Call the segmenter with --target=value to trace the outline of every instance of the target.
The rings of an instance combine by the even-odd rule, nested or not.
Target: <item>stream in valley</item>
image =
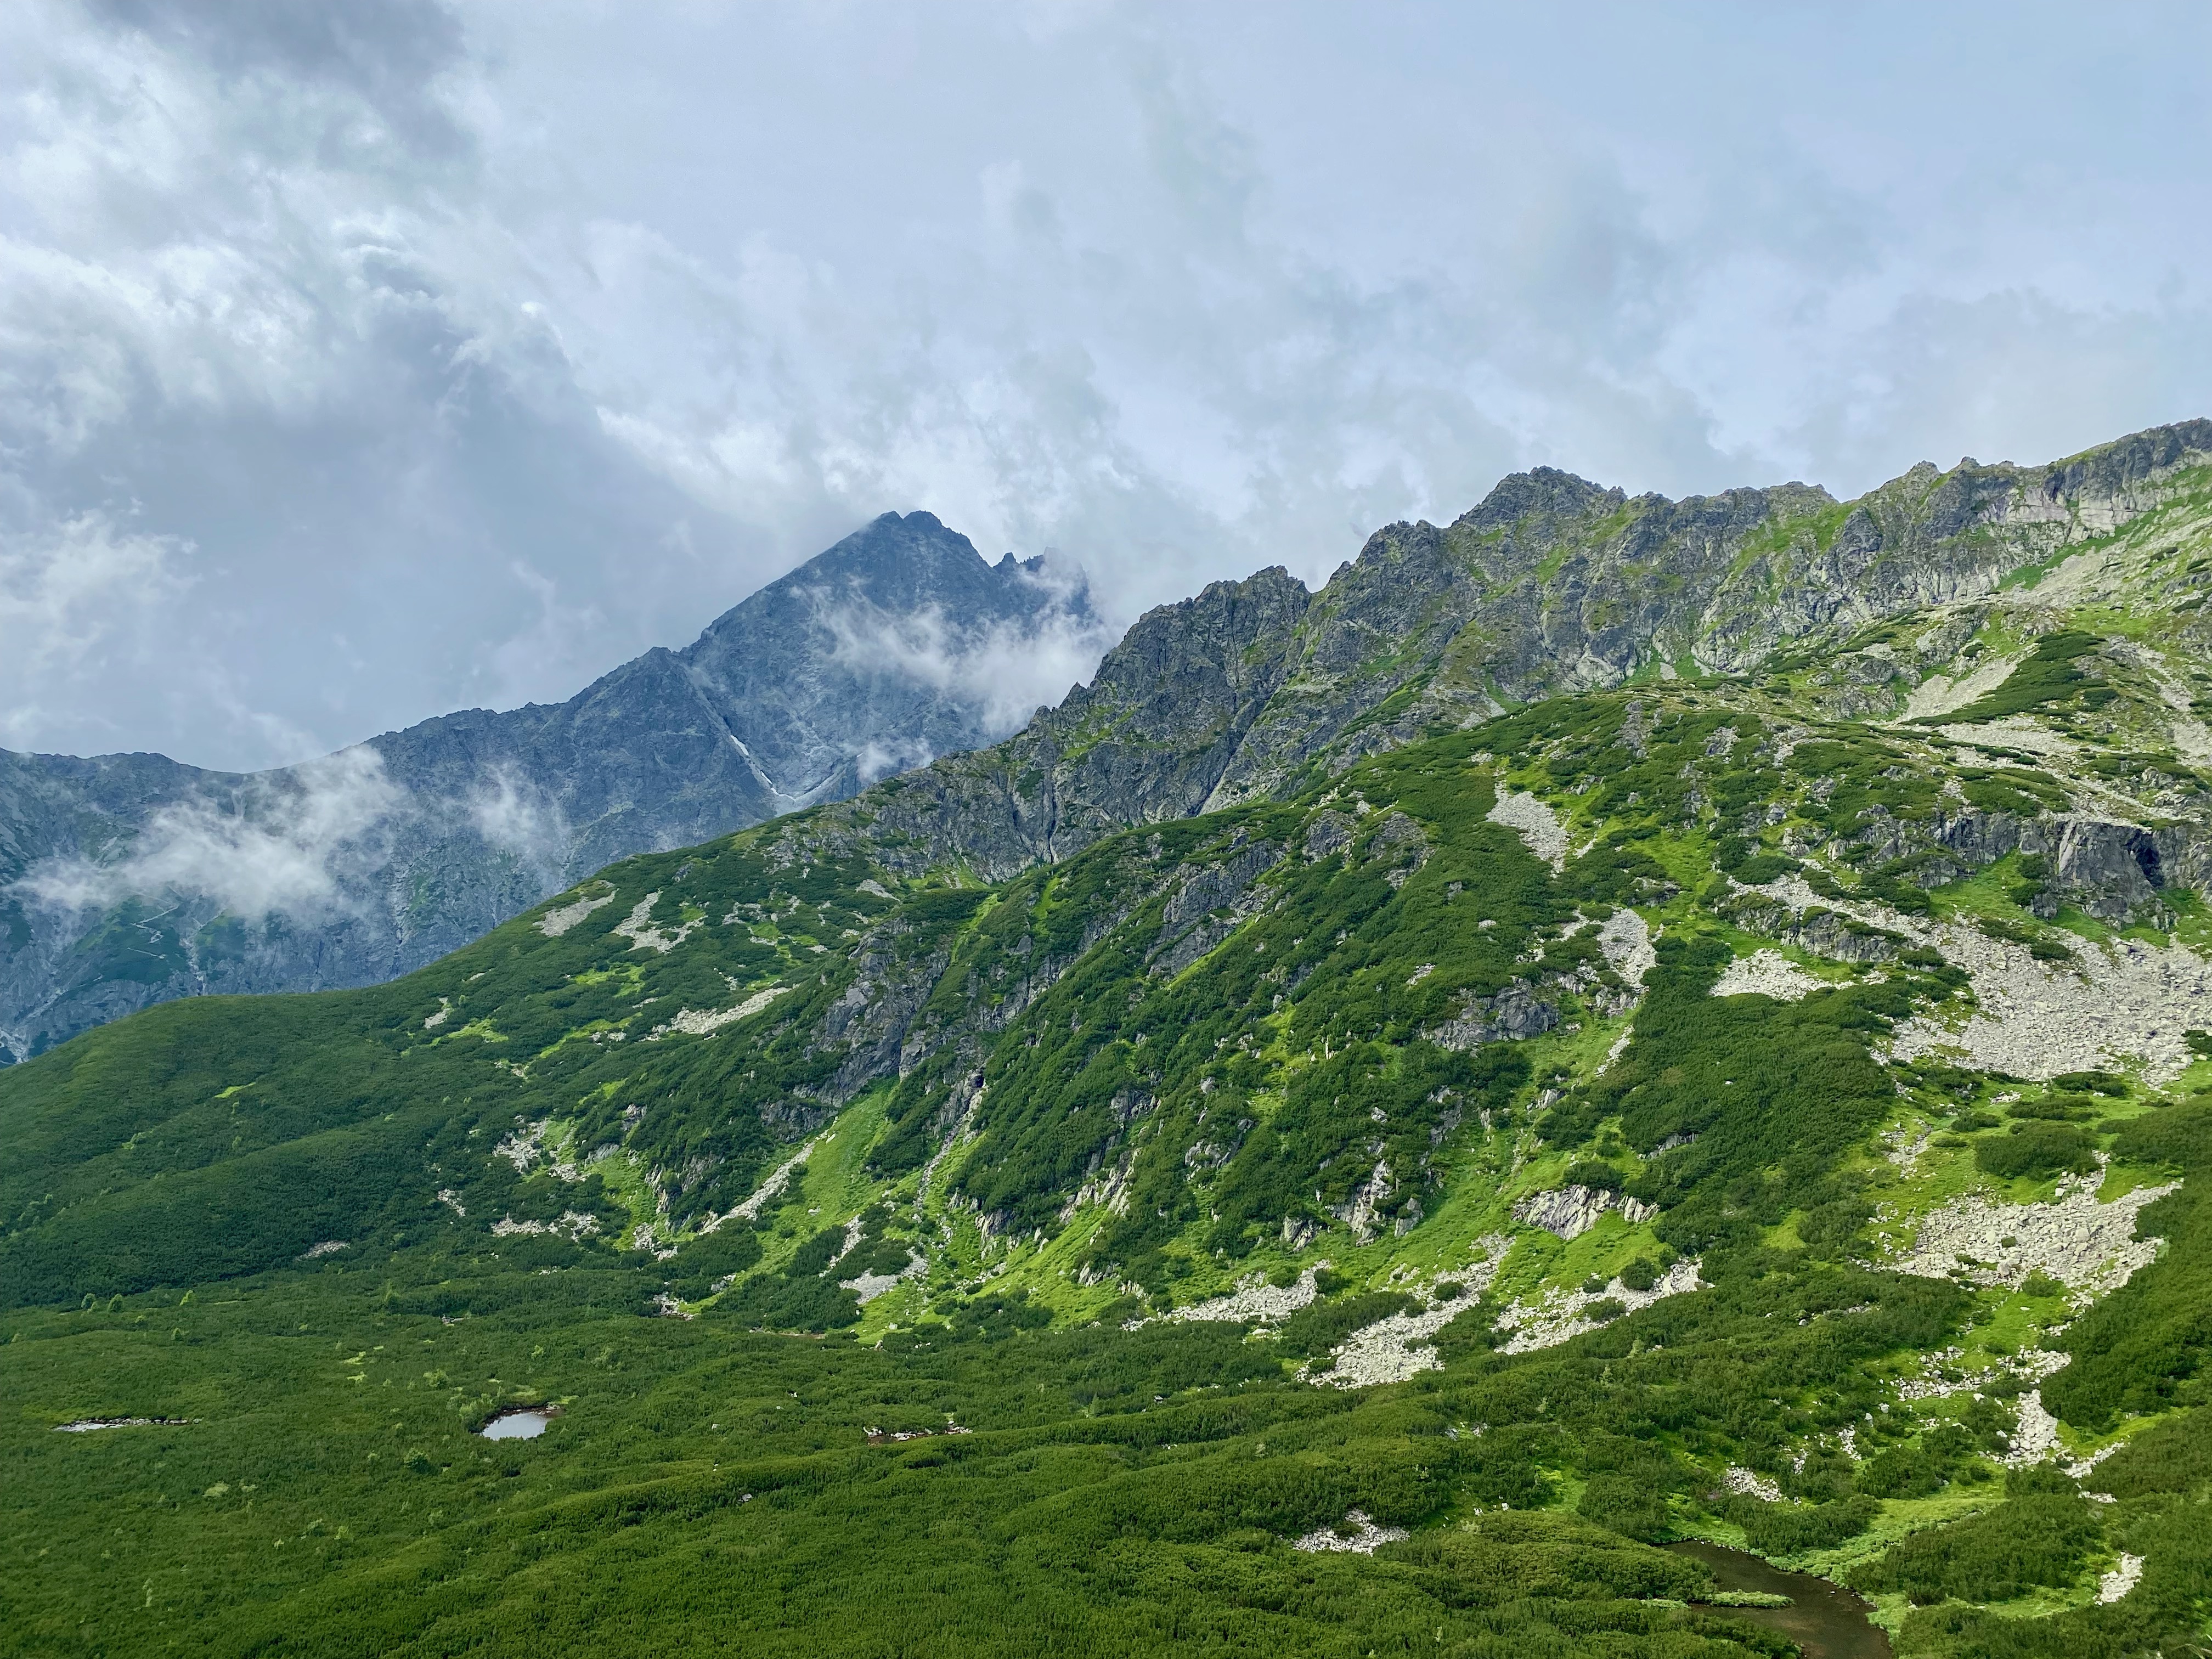
[[[1778,1607],[1708,1607],[1706,1611],[1761,1626],[1788,1637],[1800,1646],[1805,1659],[1891,1659],[1892,1650],[1887,1634],[1871,1621],[1869,1606],[1850,1590],[1826,1579],[1781,1569],[1757,1556],[1706,1541],[1692,1540],[1666,1546],[1671,1551],[1692,1557],[1709,1565],[1721,1589],[1776,1594],[1790,1597],[1791,1606]]]

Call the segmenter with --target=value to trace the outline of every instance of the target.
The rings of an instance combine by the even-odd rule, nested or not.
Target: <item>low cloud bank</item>
[[[364,744],[286,771],[252,777],[224,799],[198,794],[156,810],[119,858],[102,862],[80,855],[45,860],[27,872],[15,887],[33,898],[54,908],[104,908],[132,896],[201,894],[237,915],[257,921],[273,912],[312,915],[341,903],[341,875],[380,862],[385,821],[407,798],[405,790],[387,775],[381,756]]]
[[[378,750],[362,744],[295,768],[249,777],[233,788],[200,793],[157,809],[114,856],[59,856],[34,864],[13,890],[50,908],[105,908],[129,897],[200,896],[236,916],[258,922],[274,912],[308,919],[358,908],[362,884],[391,862],[402,833],[426,828],[434,834],[466,826],[483,839],[557,877],[571,834],[563,813],[537,787],[507,767],[493,769],[466,796],[454,799],[424,799],[391,776]]]
[[[134,834],[106,846],[40,860],[12,885],[14,893],[53,910],[106,909],[127,898],[195,897],[252,922],[278,913],[305,920],[361,910],[376,890],[376,878],[427,834],[434,839],[470,832],[559,881],[575,834],[560,805],[539,782],[513,766],[488,767],[468,789],[453,796],[417,794],[390,774],[378,749],[363,744],[294,768],[214,784],[154,811]],[[1034,617],[976,626],[954,623],[939,606],[898,613],[857,596],[817,595],[816,619],[830,637],[829,660],[865,679],[906,681],[961,706],[992,742],[1019,728],[1040,706],[1057,703],[1072,686],[1088,680],[1118,634],[1090,611],[1079,574],[1059,571],[1030,577],[1048,591],[1050,603]],[[931,737],[919,731],[879,732],[851,755],[862,785],[938,758]]]

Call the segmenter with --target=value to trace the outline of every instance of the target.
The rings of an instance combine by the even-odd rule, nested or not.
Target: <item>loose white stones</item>
[[[1882,905],[1821,898],[1794,874],[1754,890],[1797,911],[1820,905],[1933,947],[1969,975],[1978,1009],[1958,1024],[1920,1015],[1899,1025],[1893,1045],[1896,1058],[1910,1060],[1931,1053],[1957,1054],[1973,1067],[2039,1080],[2070,1072],[2136,1061],[2147,1082],[2164,1085],[2192,1062],[2183,1033],[2212,1025],[2212,963],[2184,946],[2154,947],[2123,939],[2104,946],[2086,939],[2073,942],[2078,965],[2038,963],[2025,948],[1965,925],[1927,923]]]
[[[605,890],[596,893],[587,891],[572,903],[548,910],[536,922],[538,932],[549,938],[559,937],[587,918],[593,911],[612,902],[616,896],[616,890],[610,884],[600,884]]]
[[[1364,1511],[1354,1509],[1348,1511],[1340,1528],[1322,1527],[1303,1536],[1292,1543],[1295,1549],[1310,1552],[1346,1552],[1370,1554],[1382,1544],[1401,1540],[1410,1535],[1405,1528],[1376,1525]]]
[[[1744,1467],[1729,1464],[1723,1472],[1723,1483],[1726,1490],[1738,1495],[1753,1497],[1766,1502],[1774,1503],[1782,1501],[1783,1494],[1776,1483]]]
[[[1531,852],[1557,872],[1564,868],[1569,842],[1565,828],[1552,808],[1532,793],[1522,792],[1501,792],[1486,817],[1516,831],[1528,847]]]
[[[1923,1217],[1912,1249],[1893,1265],[1898,1271],[1931,1279],[1956,1277],[1978,1286],[2018,1288],[2031,1273],[2041,1272],[2087,1298],[2110,1294],[2157,1257],[2158,1241],[2136,1238],[2138,1215],[2145,1206],[2176,1189],[2177,1182],[2137,1188],[2106,1204],[2097,1201],[2102,1172],[2063,1181],[2057,1200],[2047,1204],[1999,1205],[1977,1195],[1957,1199]]]
[[[612,934],[631,939],[631,949],[648,948],[664,955],[673,950],[701,924],[696,921],[684,922],[671,934],[647,920],[659,896],[658,890],[646,895],[634,908],[628,918],[611,930]]]
[[[1784,1001],[1795,1001],[1821,988],[1823,982],[1776,950],[1764,949],[1747,957],[1741,957],[1730,963],[1712,988],[1712,996],[1728,996],[1749,994],[1763,994]]]
[[[1599,1327],[1601,1322],[1587,1316],[1589,1308],[1605,1300],[1619,1302],[1626,1312],[1633,1312],[1664,1298],[1705,1288],[1698,1276],[1699,1261],[1693,1259],[1675,1263],[1650,1289],[1640,1291],[1628,1289],[1617,1279],[1598,1292],[1553,1290],[1534,1304],[1516,1304],[1499,1317],[1499,1328],[1514,1333],[1499,1351],[1509,1353],[1529,1352],[1560,1344]]]
[[[1279,1287],[1268,1283],[1264,1274],[1253,1273],[1240,1280],[1232,1292],[1174,1310],[1164,1316],[1168,1322],[1238,1322],[1250,1320],[1273,1323],[1310,1305],[1316,1298],[1316,1274],[1331,1265],[1322,1260],[1305,1268],[1291,1285]]]
[[[655,1028],[647,1040],[654,1042],[672,1032],[703,1036],[763,1011],[789,988],[778,985],[756,993],[730,1008],[713,1011],[682,1010],[671,1020]]]
[[[1656,951],[1651,944],[1649,927],[1642,916],[1632,908],[1624,908],[1616,910],[1599,929],[1598,941],[1610,967],[1631,985],[1641,986],[1645,974],[1656,962]]]
[[[2100,1604],[2114,1602],[2124,1598],[2141,1580],[2145,1558],[2124,1553],[2119,1555],[2118,1566],[2100,1577],[2096,1601]]]

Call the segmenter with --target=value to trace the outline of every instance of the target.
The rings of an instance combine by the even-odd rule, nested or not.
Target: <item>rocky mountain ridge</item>
[[[1081,671],[1103,642],[1079,574],[1007,556],[994,567],[930,514],[888,514],[732,609],[681,651],[654,647],[561,704],[449,714],[302,766],[251,775],[202,771],[157,756],[0,756],[0,1057],[19,1060],[86,1026],[178,994],[317,989],[373,982],[429,962],[615,858],[689,843],[857,790],[883,774],[987,742],[1026,715],[1024,656]]]
[[[622,1617],[681,1640],[732,1607],[785,1645],[849,1651],[855,1606],[889,1609],[876,1649],[990,1650],[982,1626],[1084,1632],[1094,1651],[1332,1651],[1741,1656],[1774,1649],[1669,1542],[1744,1550],[1856,1589],[1906,1659],[2191,1652],[2212,1589],[2201,1520],[2212,1493],[2212,772],[2203,574],[2212,566],[2208,458],[2159,434],[2068,465],[1972,489],[1882,601],[1832,607],[1742,673],[1705,672],[1690,644],[1728,632],[1722,596],[1739,570],[1828,556],[1858,508],[1728,532],[1624,619],[1525,599],[1576,562],[1616,556],[1630,504],[1557,477],[1509,480],[1488,530],[1564,501],[1497,570],[1419,526],[1384,535],[1319,596],[1273,571],[1147,617],[1085,688],[1012,738],[705,844],[622,860],[404,980],[325,997],[192,1000],[143,1012],[0,1075],[0,1285],[17,1477],[40,1531],[82,1544],[34,1595],[43,1629],[236,1613],[236,1584],[267,1585],[294,1646],[421,1651],[546,1626],[552,1597],[577,1645]],[[123,1505],[150,1472],[76,1449],[102,1420],[175,1430],[186,1502]],[[471,1430],[526,1405],[562,1410],[544,1445],[495,1469]],[[1519,702],[1498,680],[1517,661],[1609,683]],[[1881,534],[1907,543],[1947,485],[1928,477]],[[204,1536],[260,1565],[187,1575]],[[790,1561],[803,1548],[823,1601],[794,1616]],[[459,1585],[444,1604],[389,1594],[398,1572]],[[948,1595],[946,1560],[988,1568]]]
[[[2176,556],[2209,511],[2201,482],[2212,422],[2157,428],[2042,467],[1922,465],[1851,503],[1801,483],[1681,500],[1628,495],[1546,467],[1509,477],[1449,526],[1400,523],[1380,531],[1316,593],[1278,568],[1148,613],[1066,698],[994,749],[977,704],[928,683],[943,655],[899,627],[942,603],[928,581],[900,587],[879,558],[842,632],[820,626],[826,570],[774,583],[682,653],[652,652],[559,708],[453,715],[370,744],[384,771],[261,787],[264,814],[366,787],[376,835],[343,850],[361,872],[319,916],[247,923],[204,894],[173,907],[155,890],[72,915],[17,903],[0,910],[11,953],[0,969],[0,1047],[20,1056],[85,1024],[170,994],[362,983],[432,957],[623,851],[682,843],[856,791],[864,775],[965,749],[847,807],[794,822],[795,845],[884,843],[915,872],[954,861],[990,880],[1068,855],[1125,827],[1279,796],[1307,779],[1443,724],[1487,719],[1531,699],[1634,682],[1742,672],[1808,651],[1826,653],[1820,696],[1838,715],[1927,717],[2010,661],[1962,655],[1995,628],[2029,644],[2069,603],[2158,604],[2173,639],[2118,641],[2114,668],[2155,688],[2170,716],[2157,744],[2211,753],[2203,685],[2167,668],[2164,653],[2203,653],[2212,623],[2185,603],[2200,573]],[[7,848],[17,878],[39,860],[94,854],[116,827],[212,795],[249,819],[258,808],[239,781],[208,781],[155,757],[16,758]],[[1058,602],[1037,571],[1000,564],[992,599],[963,539],[917,514],[902,544],[941,581],[959,572],[958,627],[1019,630]],[[1885,619],[1923,613],[1936,620],[1902,644],[1880,636]],[[410,811],[386,823],[376,786],[405,779]],[[862,672],[852,623],[896,647]],[[824,738],[811,724],[832,707],[848,725]],[[890,536],[896,515],[842,545]]]
[[[2212,454],[2212,421],[2147,431],[2044,468],[1923,465],[1850,504],[1802,484],[1682,501],[1627,496],[1547,468],[1512,477],[1449,527],[1400,524],[1381,531],[1316,594],[1278,568],[1146,614],[1102,663],[1096,678],[1002,745],[927,767],[862,799],[793,824],[793,836],[836,845],[888,831],[915,870],[955,860],[994,879],[1072,853],[1121,828],[1274,797],[1332,768],[1436,726],[1488,719],[1534,699],[1638,682],[1748,672],[1791,653],[1826,653],[1818,694],[1835,714],[1922,715],[1998,662],[1974,641],[1992,627],[2031,641],[2074,604],[2152,605],[2167,623],[2167,641],[2120,641],[2117,669],[2156,691],[2140,711],[2138,737],[2192,758],[2212,758],[2212,684],[2202,677],[2212,629],[2201,601],[2202,555],[2182,556],[2212,521],[2204,470]],[[1926,614],[1905,649],[1881,634],[1887,619]],[[2198,665],[2194,679],[2164,666],[2166,650]]]

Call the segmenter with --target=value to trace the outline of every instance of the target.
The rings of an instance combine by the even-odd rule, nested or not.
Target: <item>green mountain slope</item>
[[[171,1004],[84,1036],[0,1079],[0,1278],[12,1492],[4,1626],[24,1651],[547,1652],[606,1644],[708,1651],[1778,1653],[1668,1540],[1712,1539],[1855,1584],[1909,1654],[2180,1654],[2203,1638],[2212,1588],[2202,1363],[2212,1318],[2203,1168],[2212,1157],[2212,786],[2200,438],[2178,428],[2052,468],[1917,472],[1847,510],[1808,490],[1636,503],[1553,474],[1511,482],[1455,526],[1389,531],[1318,597],[1268,574],[1147,618],[1084,691],[1010,743],[703,848],[629,860],[407,980],[357,993]],[[490,1443],[470,1431],[504,1406],[561,1404],[543,1440]],[[190,1419],[59,1434],[72,1421]]]

